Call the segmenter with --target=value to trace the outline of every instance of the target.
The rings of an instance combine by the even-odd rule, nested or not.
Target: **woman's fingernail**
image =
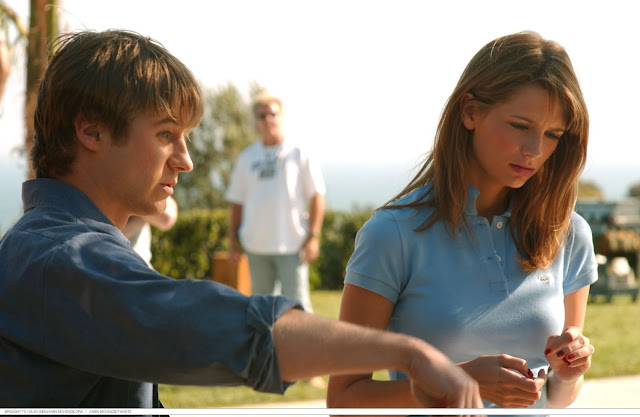
[[[531,370],[529,368],[528,372],[528,376],[532,378],[533,378],[533,374]]]
[[[573,354],[569,354],[567,357],[568,360],[570,361],[574,359],[575,359],[575,354],[571,353]]]
[[[561,357],[565,354],[564,353],[562,350],[556,353],[557,357]]]
[[[549,348],[545,350],[544,354],[547,355],[551,352],[551,348],[550,350]]]

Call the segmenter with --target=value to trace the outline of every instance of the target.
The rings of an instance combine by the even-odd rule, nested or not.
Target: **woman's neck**
[[[503,213],[508,209],[509,201],[509,192],[510,188],[506,187],[502,187],[493,189],[487,189],[487,187],[481,188],[477,187],[479,194],[476,200],[476,210],[479,216],[487,218],[490,224],[495,215],[499,215]]]

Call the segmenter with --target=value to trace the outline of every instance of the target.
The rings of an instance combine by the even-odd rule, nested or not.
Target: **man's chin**
[[[167,206],[166,197],[165,199],[159,200],[150,204],[148,204],[143,207],[138,207],[133,215],[142,216],[152,216],[164,213]]]
[[[167,203],[167,199],[165,198],[155,203],[155,206],[157,210],[155,214],[159,214],[164,213],[165,209],[166,211]]]

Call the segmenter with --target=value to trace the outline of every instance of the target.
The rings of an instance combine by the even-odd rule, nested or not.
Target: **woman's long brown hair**
[[[446,103],[438,125],[432,150],[420,170],[403,191],[379,209],[393,209],[405,207],[427,207],[434,210],[415,232],[425,231],[440,219],[448,223],[454,237],[464,226],[469,229],[464,215],[468,181],[466,169],[471,150],[472,132],[466,129],[462,122],[461,100],[469,92],[481,108],[487,110],[507,100],[522,87],[532,85],[541,87],[548,91],[552,100],[562,107],[567,121],[567,127],[554,152],[539,171],[521,188],[510,190],[513,202],[510,230],[522,259],[517,260],[525,271],[548,267],[555,257],[569,229],[571,214],[577,198],[577,182],[586,162],[589,117],[579,84],[570,60],[564,48],[556,42],[546,40],[534,32],[523,32],[498,38],[484,46],[471,60],[462,74],[454,91]],[[422,196],[407,204],[393,204],[400,198],[427,184],[431,184]]]

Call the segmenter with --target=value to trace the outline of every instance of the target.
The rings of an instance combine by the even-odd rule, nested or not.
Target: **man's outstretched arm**
[[[352,374],[369,372],[382,369],[391,369],[403,371],[410,377],[413,395],[425,407],[483,408],[477,383],[459,367],[453,363],[442,353],[424,341],[407,335],[377,330],[309,314],[295,309],[289,311],[276,321],[273,328],[273,335],[282,379],[286,381],[305,379],[318,375],[333,374]]]

